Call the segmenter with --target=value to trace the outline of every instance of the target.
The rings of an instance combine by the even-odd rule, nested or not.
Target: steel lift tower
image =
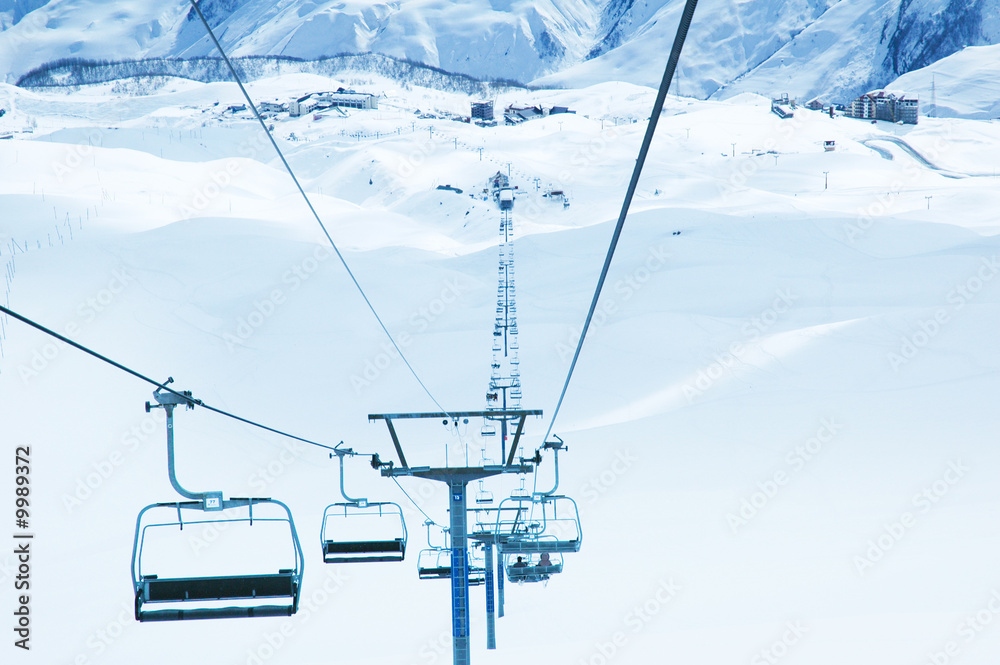
[[[501,432],[501,456],[506,458],[506,448],[509,432],[510,417],[503,415],[509,409],[520,409],[521,389],[518,349],[519,349],[515,289],[513,226],[511,209],[501,209],[497,303],[493,335],[491,374],[487,396],[487,407],[492,413],[486,416],[487,421],[499,421]],[[488,425],[481,430],[484,436],[495,435],[495,429]]]
[[[449,509],[450,517],[452,628],[454,665],[470,665],[468,540],[467,486],[470,482],[497,475],[509,473],[526,474],[533,471],[535,460],[516,459],[517,448],[527,416],[542,416],[542,410],[499,410],[416,413],[369,414],[369,421],[381,420],[385,421],[398,458],[398,466],[393,462],[382,462],[376,457],[372,462],[384,477],[412,476],[445,483],[449,488]],[[396,421],[414,419],[436,419],[457,424],[460,418],[488,418],[489,417],[517,423],[509,451],[503,464],[466,467],[432,467],[428,466],[410,467],[406,459],[394,423]]]

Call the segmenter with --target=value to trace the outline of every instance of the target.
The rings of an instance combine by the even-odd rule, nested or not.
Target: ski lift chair
[[[369,502],[365,499],[353,499],[344,492],[344,456],[357,454],[351,449],[342,449],[338,446],[335,450],[340,466],[340,486],[345,502],[331,504],[325,509],[321,529],[321,543],[324,563],[398,562],[404,560],[407,537],[406,526],[401,507],[394,502]]]
[[[290,616],[297,611],[304,567],[303,556],[290,511],[284,503],[271,499],[234,498],[222,502],[224,509],[206,509],[204,500],[153,504],[146,507],[139,513],[133,549],[132,577],[135,594],[135,617],[139,622],[245,617]],[[266,572],[219,574],[219,560],[225,553],[216,558],[216,566],[199,574],[184,568],[181,560],[191,560],[190,551],[193,546],[217,548],[215,538],[229,539],[229,554],[245,562],[246,551],[234,549],[233,535],[238,531],[248,532],[257,529],[266,544],[264,548],[258,547],[258,556],[269,547],[264,559],[288,561],[289,568],[275,566]],[[277,547],[274,540],[276,524],[286,526],[291,546]],[[263,506],[278,506],[282,511],[276,516],[261,516]],[[149,549],[165,549],[159,557]],[[174,569],[172,573],[163,576],[163,568]],[[197,535],[183,536],[184,529]],[[214,541],[208,542],[207,534],[212,535]],[[185,520],[185,512],[193,514]]]
[[[503,500],[500,505],[501,510],[498,514],[497,533],[506,536],[502,548],[505,553],[579,552],[582,542],[582,532],[577,504],[571,497],[560,495],[536,494],[530,497],[512,496]]]
[[[189,391],[179,392],[167,388],[171,377],[154,392],[157,405],[145,404],[147,413],[153,408],[163,408],[167,415],[168,476],[172,486],[186,501],[151,504],[142,509],[137,517],[132,556],[132,573],[135,618],[141,622],[239,617],[290,616],[297,611],[304,567],[304,558],[290,510],[284,503],[270,498],[224,498],[220,491],[195,493],[184,489],[177,480],[175,470],[173,410],[181,404],[191,410],[198,403]],[[251,531],[260,538],[253,554],[266,560],[248,565],[247,547],[235,542],[234,533]],[[238,573],[232,573],[234,565],[246,566]],[[210,548],[207,557],[199,554],[199,549]],[[185,511],[196,516],[185,521]],[[186,526],[189,533],[181,537]],[[164,514],[170,517],[153,518]]]
[[[479,489],[475,495],[475,504],[481,505],[492,504],[494,500],[494,495],[492,491],[486,489],[482,480],[479,480]]]
[[[452,570],[452,550],[445,548],[429,548],[420,551],[418,558],[418,579],[450,579]],[[485,584],[486,576],[485,561],[483,557],[478,558],[470,551],[471,556],[468,567],[468,580],[471,587]]]
[[[418,575],[419,579],[450,579],[451,575],[451,553],[450,549],[440,548],[429,548],[420,551],[418,558]]]
[[[522,583],[533,583],[547,581],[551,576],[563,572],[563,555],[546,550],[542,553],[534,554],[522,554],[512,553],[504,554],[504,564],[508,581]],[[542,558],[545,553],[549,553],[548,563],[544,562]],[[501,545],[502,553],[504,549]]]

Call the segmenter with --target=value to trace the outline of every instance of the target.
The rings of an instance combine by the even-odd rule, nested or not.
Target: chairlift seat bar
[[[323,562],[328,564],[345,563],[377,563],[400,562],[404,560],[404,556],[400,553],[385,555],[375,555],[341,556],[324,554]]]
[[[226,618],[269,617],[293,615],[294,605],[265,605],[267,606],[182,609],[169,609],[137,612],[137,620],[141,622],[192,620]]]

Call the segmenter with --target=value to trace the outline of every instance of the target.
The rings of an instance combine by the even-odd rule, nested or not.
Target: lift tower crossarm
[[[518,424],[506,465],[509,470],[513,468],[514,457],[526,417],[531,416],[542,417],[543,411],[539,409],[526,410],[518,409],[511,410],[490,410],[439,412],[424,412],[373,414],[368,415],[369,421],[384,420],[387,426],[401,466],[404,471],[408,466],[392,421],[410,419],[428,419],[435,418],[447,420],[454,420],[458,418],[485,418],[496,419],[505,417],[518,420]],[[417,475],[403,472],[397,475]],[[391,475],[386,472],[382,475]]]

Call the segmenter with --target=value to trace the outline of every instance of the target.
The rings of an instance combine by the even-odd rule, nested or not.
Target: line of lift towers
[[[515,285],[513,226],[513,191],[504,186],[493,194],[500,208],[500,241],[496,316],[493,331],[491,374],[484,409],[476,411],[370,414],[368,420],[385,422],[397,459],[386,462],[373,454],[371,463],[385,478],[416,477],[447,484],[449,492],[449,524],[445,527],[426,521],[428,546],[418,554],[419,579],[450,579],[454,665],[470,664],[469,587],[482,585],[486,587],[487,649],[496,649],[495,619],[504,615],[504,580],[520,583],[544,582],[562,571],[564,554],[580,551],[583,536],[576,502],[570,497],[559,494],[558,454],[563,448],[562,440],[546,441],[529,459],[517,454],[527,417],[543,415],[540,410],[522,409]],[[162,409],[166,412],[168,472],[171,485],[185,500],[153,504],[142,509],[137,519],[133,548],[132,567],[136,619],[141,622],[236,617],[290,616],[298,610],[305,559],[289,506],[272,498],[224,497],[221,491],[193,492],[182,487],[176,477],[174,447],[174,410],[179,407],[193,408],[197,403],[190,393],[157,389],[145,410]],[[338,458],[342,500],[325,508],[320,537],[323,562],[329,564],[403,562],[408,534],[401,506],[392,502],[376,502],[348,496],[344,483],[344,458],[359,454],[338,445],[332,454]],[[438,420],[451,429],[467,426],[470,418],[482,422],[483,449],[480,465],[445,467],[410,466],[395,425],[402,420]],[[198,571],[171,572],[185,552],[178,533],[187,527],[208,533],[251,528],[265,531],[258,568],[234,571],[223,547],[216,558],[199,556]],[[553,452],[555,483],[548,491],[526,491],[524,477],[537,468],[545,451]],[[497,503],[484,480],[504,474],[520,474],[520,488]],[[487,442],[498,438],[499,463],[487,456]]]

